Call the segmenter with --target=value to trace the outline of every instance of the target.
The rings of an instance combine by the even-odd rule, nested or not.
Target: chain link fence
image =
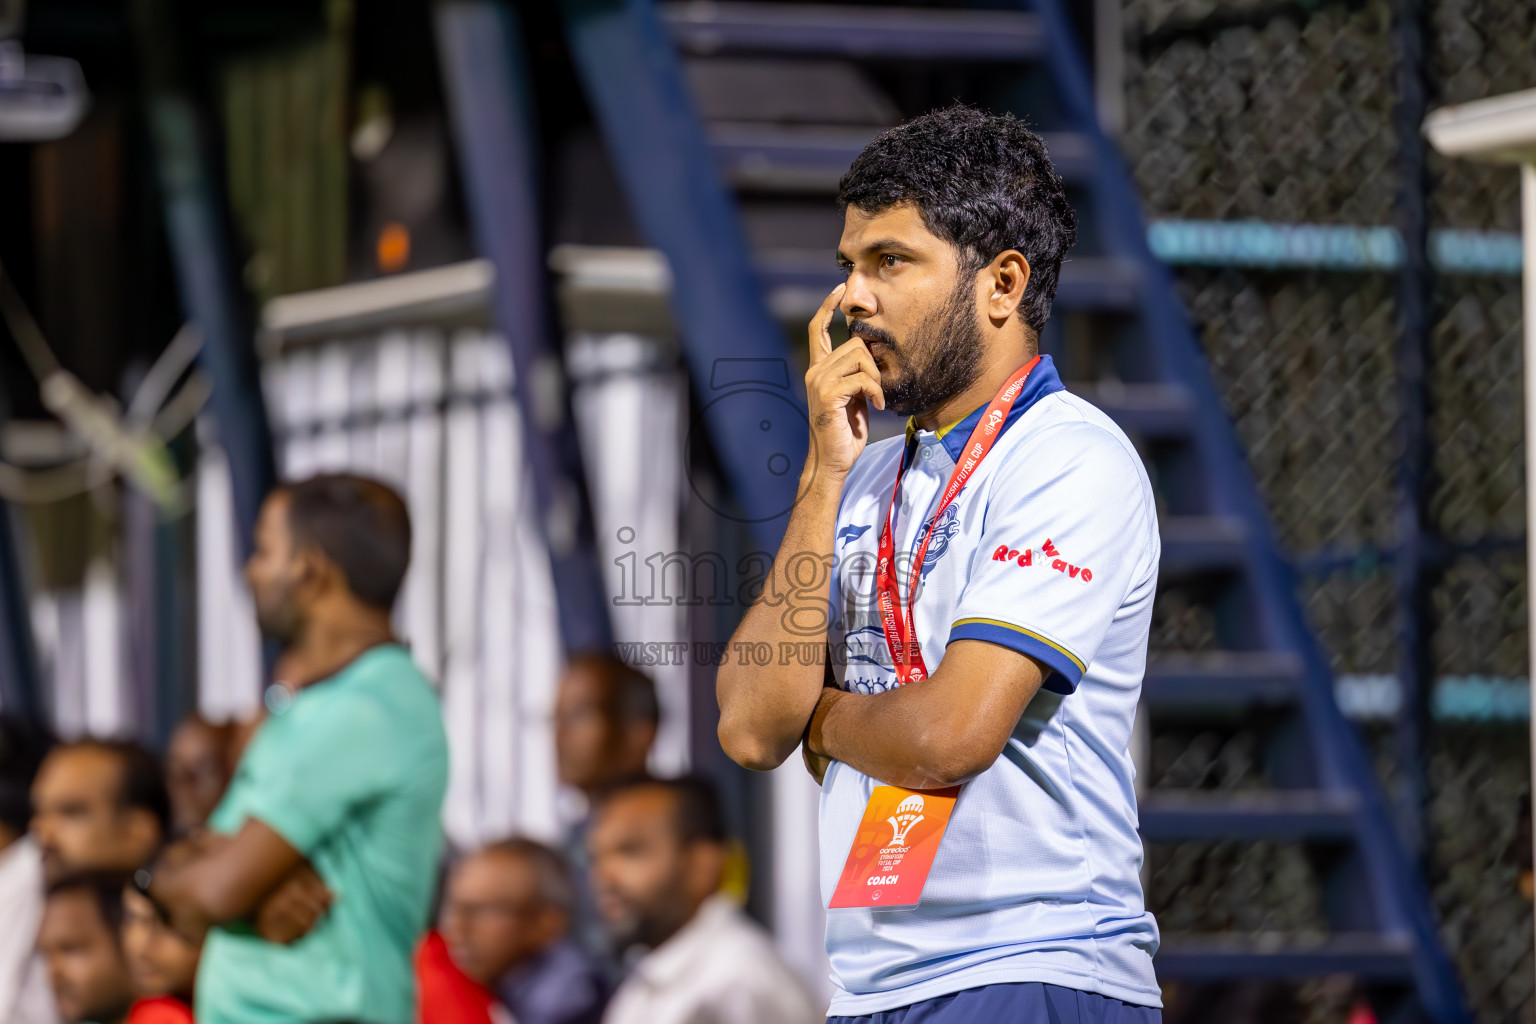
[[[1151,218],[1382,227],[1396,224],[1400,138],[1393,121],[1399,60],[1388,1],[1124,0],[1125,126],[1121,141]],[[1211,265],[1179,267],[1179,285],[1282,541],[1301,569],[1301,600],[1340,677],[1391,680],[1400,658],[1393,556],[1398,540],[1404,406],[1396,277],[1392,270],[1255,269]],[[1429,436],[1421,504],[1433,557],[1425,624],[1434,678],[1523,682],[1527,674],[1521,301],[1518,277],[1442,271],[1432,281],[1423,410]],[[1426,866],[1442,932],[1480,1022],[1533,1021],[1528,740],[1522,722],[1464,723],[1437,718],[1427,738]],[[1304,850],[1279,844],[1204,843],[1149,847],[1149,899],[1167,933],[1326,933],[1318,877]],[[1525,0],[1428,0],[1417,8],[1426,47],[1420,69],[1432,107],[1536,86],[1536,6]],[[1225,729],[1158,728],[1151,739],[1150,786],[1225,789],[1262,785],[1263,729],[1241,722]],[[1430,230],[1519,231],[1519,183],[1515,171],[1430,155],[1426,198]],[[1355,998],[1348,984],[1335,981],[1275,987],[1194,1013],[1198,1019],[1345,1021]],[[1196,595],[1172,589],[1161,597],[1154,618],[1153,647],[1198,651],[1215,647],[1213,618]],[[1361,725],[1384,780],[1397,769],[1387,725]]]

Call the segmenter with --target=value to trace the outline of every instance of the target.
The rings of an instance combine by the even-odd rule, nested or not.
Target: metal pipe
[[[510,348],[514,366],[513,382],[543,539],[549,554],[565,652],[611,651],[612,635],[580,449],[559,349],[551,329],[539,207],[533,125],[522,70],[517,26],[509,9],[493,0],[468,0],[439,5],[435,12],[436,32],[468,204],[479,250],[495,267],[492,301],[495,318]]]
[[[665,254],[673,282],[671,301],[698,408],[694,425],[707,435],[736,508],[716,510],[748,525],[760,550],[773,552],[782,538],[809,440],[801,371],[791,355],[785,333],[769,312],[751,256],[751,248],[690,100],[677,54],[652,4],[638,0],[560,0],[575,63],[631,211],[648,242]]]
[[[1429,687],[1432,669],[1427,626],[1429,540],[1423,497],[1429,464],[1427,385],[1430,309],[1433,277],[1428,258],[1428,181],[1425,156],[1426,145],[1419,128],[1425,117],[1423,4],[1418,0],[1396,0],[1393,6],[1397,96],[1393,117],[1399,139],[1395,212],[1403,247],[1395,294],[1399,335],[1396,349],[1399,453],[1395,474],[1396,549],[1393,565],[1395,601],[1396,669],[1402,695],[1393,738],[1396,777],[1391,795],[1398,829],[1413,858],[1421,860],[1425,847],[1426,761]]]
[[[198,361],[212,383],[211,406],[219,441],[229,456],[240,551],[250,554],[259,506],[277,479],[276,462],[261,389],[254,343],[254,323],[247,296],[243,292],[230,241],[222,188],[213,168],[203,116],[182,76],[177,24],[163,0],[136,0],[132,8],[167,230],[181,303],[204,341]]]
[[[1532,591],[1531,581],[1536,581],[1536,163],[1521,163],[1522,230],[1525,253],[1523,272],[1523,358],[1524,362],[1526,521],[1528,643],[1530,654],[1530,684],[1533,688],[1530,727],[1532,758],[1532,815],[1536,822],[1536,594]],[[1536,829],[1533,829],[1533,857],[1536,857]],[[1536,930],[1536,915],[1532,916],[1532,927]]]
[[[25,717],[36,717],[42,712],[37,697],[38,683],[30,616],[11,524],[9,503],[0,500],[0,711]]]

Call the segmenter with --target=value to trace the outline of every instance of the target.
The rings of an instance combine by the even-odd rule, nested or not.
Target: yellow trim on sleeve
[[[959,626],[969,624],[983,624],[992,625],[1022,634],[1043,643],[1067,657],[1076,666],[1080,672],[1086,672],[1086,665],[1068,650],[1059,644],[1037,633],[1015,624],[995,619],[980,617],[972,617],[958,620],[952,624],[951,630]]]

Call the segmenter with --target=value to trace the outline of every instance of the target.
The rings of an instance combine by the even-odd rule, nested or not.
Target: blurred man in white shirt
[[[727,859],[726,837],[717,798],[709,783],[696,779],[641,781],[615,789],[599,803],[589,836],[593,887],[599,912],[617,949],[644,951],[611,1002],[604,1024],[809,1024],[823,1019],[802,985],[778,956],[768,935],[718,892]]]

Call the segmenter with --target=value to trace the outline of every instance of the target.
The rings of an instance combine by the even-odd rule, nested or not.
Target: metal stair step
[[[1189,437],[1193,430],[1193,401],[1187,389],[1175,384],[1124,383],[1117,381],[1098,382],[1067,382],[1068,390],[1095,405],[1131,436],[1151,440],[1162,440]]]
[[[1304,670],[1300,657],[1288,652],[1256,651],[1214,651],[1210,652],[1154,652],[1149,658],[1143,685],[1143,700],[1156,712],[1223,712],[1244,711],[1257,707],[1282,707],[1294,704]]]
[[[1413,977],[1413,946],[1406,936],[1369,933],[1338,933],[1316,943],[1300,942],[1282,935],[1166,937],[1153,961],[1159,979],[1192,982],[1210,982],[1237,978],[1291,980],[1342,974],[1377,982],[1410,982]]]
[[[1353,794],[1306,790],[1208,791],[1152,790],[1143,795],[1140,806],[1140,830],[1144,840],[1155,841],[1235,840],[1244,841],[1343,841],[1353,836],[1357,801]]]
[[[1031,60],[1045,55],[1045,36],[1037,16],[1021,12],[965,10],[931,10],[893,7],[745,2],[718,3],[693,1],[661,4],[658,12],[680,50],[696,55],[731,53],[831,54],[854,58],[957,59],[969,62]]]
[[[1203,573],[1238,571],[1245,564],[1247,528],[1242,518],[1226,516],[1167,516],[1159,523],[1162,545],[1161,576],[1166,579],[1182,578]]]
[[[789,319],[809,318],[829,291],[844,279],[829,249],[775,248],[759,250],[754,257],[760,280],[771,293],[770,302],[776,314]],[[1138,302],[1142,278],[1140,269],[1134,261],[1110,258],[1084,258],[1063,263],[1055,303],[1056,307],[1126,312]]]
[[[760,122],[718,121],[708,125],[709,142],[723,172],[736,187],[766,191],[835,192],[840,179],[864,147],[881,129],[874,127],[853,127],[826,125],[786,125]],[[1044,133],[1043,137],[1059,172],[1069,181],[1082,180],[1090,174],[1092,167],[1088,139],[1076,133]]]

